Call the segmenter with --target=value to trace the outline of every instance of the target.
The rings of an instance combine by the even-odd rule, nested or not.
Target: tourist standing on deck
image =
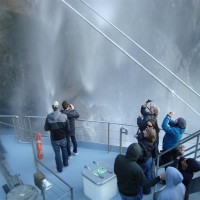
[[[183,181],[182,181],[186,188],[186,190],[184,200],[189,200],[189,192],[190,184],[194,174],[194,172],[196,172],[200,171],[200,162],[193,158],[186,158],[182,157],[184,151],[181,151],[180,153],[176,158],[171,166],[172,166],[176,168],[179,170],[183,177]]]
[[[156,133],[155,129],[151,128],[152,127],[147,127],[143,132],[144,137],[140,140],[138,140],[138,144],[140,145],[142,151],[142,155],[138,160],[137,162],[141,167],[142,168],[145,175],[147,179],[148,180],[152,180],[153,176],[152,171],[152,164],[153,160],[152,156],[155,156],[156,152],[157,152],[155,143],[156,137]],[[143,190],[143,194],[150,194],[151,192],[151,187],[144,187]]]
[[[165,132],[164,139],[163,137],[163,142],[162,147],[163,145],[163,151],[165,151],[169,149],[177,146],[182,138],[184,131],[185,133],[186,124],[186,120],[183,118],[179,118],[175,120],[173,120],[171,119],[174,114],[175,113],[171,112],[167,114],[167,115],[164,119],[162,125],[162,127]],[[161,164],[165,164],[175,159],[174,154],[175,156],[176,149],[172,149],[172,150],[168,152],[161,157]]]
[[[183,183],[182,184],[183,177],[182,175],[176,168],[172,167],[167,167],[165,177],[166,186],[160,191],[159,192],[157,199],[158,200],[184,200],[185,191],[185,187]]]
[[[153,101],[148,99],[145,103],[145,104],[141,106],[141,111],[140,109],[141,114],[142,115],[138,116],[137,120],[137,124],[139,128],[139,129],[141,132],[146,129],[147,125],[147,122],[152,119],[157,119],[160,111],[160,109],[156,106],[150,103]]]
[[[149,187],[154,185],[160,181],[164,177],[164,173],[159,176],[155,178],[150,181],[147,180],[140,165],[138,165],[137,161],[142,155],[142,151],[140,145],[136,143],[134,143],[128,146],[127,150],[126,155],[119,154],[116,158],[114,164],[114,171],[117,177],[117,183],[120,195],[122,199],[123,200],[128,200],[126,199],[133,200],[141,200],[142,198],[142,189],[144,186]]]
[[[157,161],[156,159],[159,153],[159,135],[160,129],[157,123],[157,119],[151,119],[147,121],[146,128],[153,128],[151,129],[155,130],[156,134],[156,138],[154,142],[154,146],[155,148],[153,152],[152,153],[152,163],[151,170],[152,178],[156,177],[155,176],[155,165]],[[136,137],[138,141],[141,141],[144,137],[144,131],[140,131],[137,133],[137,137]]]
[[[50,131],[51,143],[52,146],[55,154],[56,167],[58,172],[62,172],[63,166],[68,166],[68,161],[67,146],[66,133],[68,129],[69,125],[67,115],[63,114],[59,111],[59,102],[57,101],[55,101],[52,105],[53,112],[47,115],[44,127],[45,131]],[[60,149],[62,153],[62,157],[61,159]]]
[[[78,154],[78,147],[75,134],[75,119],[79,118],[79,114],[74,108],[74,106],[66,101],[63,101],[62,104],[63,110],[60,111],[65,114],[66,114],[69,120],[70,127],[68,131],[67,138],[67,149],[68,155],[70,158],[72,153],[74,155],[77,156]],[[71,141],[73,145],[73,150],[71,153],[70,145],[70,139],[71,137]]]

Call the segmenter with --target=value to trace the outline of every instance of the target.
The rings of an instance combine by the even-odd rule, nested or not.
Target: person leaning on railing
[[[165,132],[165,134],[163,140],[162,149],[163,147],[163,152],[167,150],[177,146],[182,138],[184,131],[185,133],[186,125],[186,121],[185,119],[181,117],[174,120],[171,119],[172,117],[175,113],[170,111],[164,119],[162,124],[162,128]],[[173,149],[172,150],[168,152],[161,157],[161,165],[162,165],[174,160],[175,151],[177,150]]]
[[[189,190],[190,184],[194,174],[194,172],[200,171],[200,165],[198,161],[196,159],[192,158],[184,158],[183,156],[185,148],[183,145],[180,145],[178,148],[177,155],[174,161],[171,166],[172,166],[178,169],[180,173],[181,173],[183,177],[183,181],[182,181],[186,188],[186,190],[184,200],[188,200],[189,198]]]

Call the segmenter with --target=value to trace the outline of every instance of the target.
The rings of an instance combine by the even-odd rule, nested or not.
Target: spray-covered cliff
[[[62,1],[18,1],[25,7],[23,12],[19,4],[14,5],[14,1],[2,1],[0,24],[0,52],[1,72],[0,76],[1,92],[0,103],[2,112],[9,113],[32,115],[45,115],[51,111],[51,103],[55,100],[61,101],[67,99],[76,107],[82,118],[110,121],[132,124],[136,124],[136,118],[139,113],[140,107],[149,97],[161,108],[160,122],[168,111],[176,111],[176,117],[181,116],[189,120],[189,131],[197,130],[200,110],[198,93],[200,93],[199,78],[200,70],[198,66],[200,59],[199,55],[200,41],[200,1],[150,0],[104,1],[96,0],[74,1],[70,0]],[[103,16],[107,21],[103,19],[99,15]],[[90,8],[85,3],[89,4]],[[139,48],[138,45],[144,49]]]

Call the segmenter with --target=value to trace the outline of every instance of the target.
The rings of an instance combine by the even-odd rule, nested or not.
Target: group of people
[[[59,101],[55,101],[52,105],[53,112],[47,115],[44,127],[45,131],[50,131],[51,144],[54,151],[55,155],[56,168],[58,172],[62,172],[64,165],[64,167],[68,166],[69,162],[68,161],[71,157],[72,154],[76,156],[78,155],[78,148],[76,139],[75,134],[75,119],[79,118],[79,113],[75,110],[74,106],[66,101],[62,101],[62,109],[60,109]],[[70,145],[71,141],[73,145],[73,150],[71,151]]]
[[[162,152],[168,151],[161,157],[160,161],[156,159],[159,153],[159,135],[160,129],[157,121],[160,110],[157,106],[153,105],[151,100],[147,100],[141,107],[141,114],[137,119],[138,131],[136,136],[138,143],[131,144],[127,149],[126,155],[121,154],[116,157],[114,165],[114,171],[117,177],[117,181],[118,187],[122,200],[141,200],[143,195],[144,194],[151,194],[151,187],[161,181],[166,184],[165,188],[160,192],[157,198],[159,200],[167,200],[171,199],[176,200],[189,200],[189,185],[194,173],[200,170],[200,165],[198,161],[193,158],[184,158],[184,146],[179,146],[179,143],[182,138],[186,128],[186,120],[181,117],[175,120],[172,119],[174,112],[169,112],[164,119],[162,123],[162,128],[165,133],[162,145]],[[161,174],[157,177],[155,177],[155,162],[159,162],[160,166],[165,164],[165,173]],[[166,164],[172,161],[172,164]]]

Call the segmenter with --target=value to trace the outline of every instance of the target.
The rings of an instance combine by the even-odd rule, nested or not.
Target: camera
[[[153,101],[153,100],[148,99],[146,102],[147,103],[149,103]]]

